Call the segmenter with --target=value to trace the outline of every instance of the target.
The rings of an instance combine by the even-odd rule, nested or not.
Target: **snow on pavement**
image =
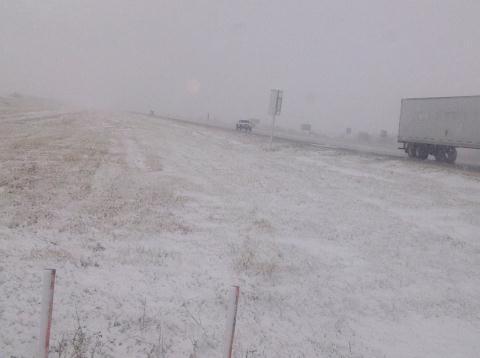
[[[279,142],[272,152],[260,137],[128,114],[82,112],[61,114],[46,121],[0,120],[0,279],[0,357],[33,357],[38,331],[41,268],[57,267],[52,351],[70,356],[82,332],[82,349],[103,357],[221,357],[227,293],[231,284],[240,284],[241,292],[235,350],[237,357],[475,357],[480,349],[480,244],[478,239],[480,207],[480,175],[427,164],[374,156],[313,149]]]

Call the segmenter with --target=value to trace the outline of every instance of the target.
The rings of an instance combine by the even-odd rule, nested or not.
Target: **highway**
[[[437,166],[453,168],[470,172],[475,172],[480,173],[480,150],[460,149],[458,159],[454,165],[443,163],[438,163],[432,158],[422,161],[411,159],[407,157],[403,150],[398,149],[401,144],[395,142],[390,139],[382,143],[378,141],[370,143],[361,143],[353,139],[338,139],[327,137],[322,137],[292,133],[287,133],[280,130],[275,130],[274,141],[292,142],[296,144],[309,146],[313,149],[318,150],[333,150],[356,153],[364,155],[373,155],[398,160],[405,160],[417,164]],[[206,121],[198,121],[154,114],[153,117],[173,121],[204,127],[213,128],[229,131],[235,131],[234,125],[229,126],[222,122]],[[254,128],[253,131],[244,135],[252,135],[270,138],[270,129],[262,127],[260,128]],[[138,112],[130,112],[137,114],[152,117],[152,115]]]

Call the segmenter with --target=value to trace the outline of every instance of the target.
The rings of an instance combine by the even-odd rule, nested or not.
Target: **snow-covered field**
[[[279,142],[270,152],[264,138],[130,114],[88,112],[33,115],[8,112],[0,119],[0,357],[33,357],[37,340],[42,268],[57,267],[52,347],[52,357],[69,357],[84,350],[86,357],[221,357],[229,286],[239,284],[241,289],[234,357],[446,357],[453,358],[478,357],[480,342],[480,174],[441,166],[382,157],[307,148]]]

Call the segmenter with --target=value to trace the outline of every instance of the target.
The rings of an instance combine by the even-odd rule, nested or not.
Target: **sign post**
[[[275,124],[275,120],[277,115],[280,115],[281,111],[282,104],[283,98],[283,91],[279,89],[272,89],[271,92],[270,99],[269,112],[272,116],[272,123],[270,141],[270,149],[272,149],[273,140],[274,136]]]

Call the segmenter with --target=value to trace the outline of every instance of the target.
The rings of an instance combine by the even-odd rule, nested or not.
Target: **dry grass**
[[[240,273],[244,273],[248,275],[259,275],[271,277],[278,270],[282,257],[278,249],[274,244],[252,239],[248,237],[239,245],[232,245],[233,258],[233,266],[236,271]]]
[[[157,266],[161,266],[165,265],[168,260],[176,257],[175,253],[164,250],[160,248],[150,248],[143,246],[138,246],[129,248],[120,251],[117,259],[119,263],[126,264],[136,265],[140,264],[148,264]]]
[[[57,342],[50,349],[51,356],[61,358],[84,358],[107,357],[112,357],[104,351],[105,345],[103,341],[101,332],[96,332],[92,333],[87,330],[85,326],[83,326],[78,316],[77,315],[75,329],[71,332],[65,332]]]
[[[272,233],[274,232],[274,228],[270,221],[266,219],[262,218],[260,219],[258,219],[254,220],[253,225],[257,231],[259,231],[265,233]]]
[[[40,249],[32,249],[29,255],[23,258],[28,261],[33,260],[45,260],[49,261],[53,260],[59,262],[64,262],[68,261],[73,263],[78,260],[68,251],[62,248],[44,248]]]

